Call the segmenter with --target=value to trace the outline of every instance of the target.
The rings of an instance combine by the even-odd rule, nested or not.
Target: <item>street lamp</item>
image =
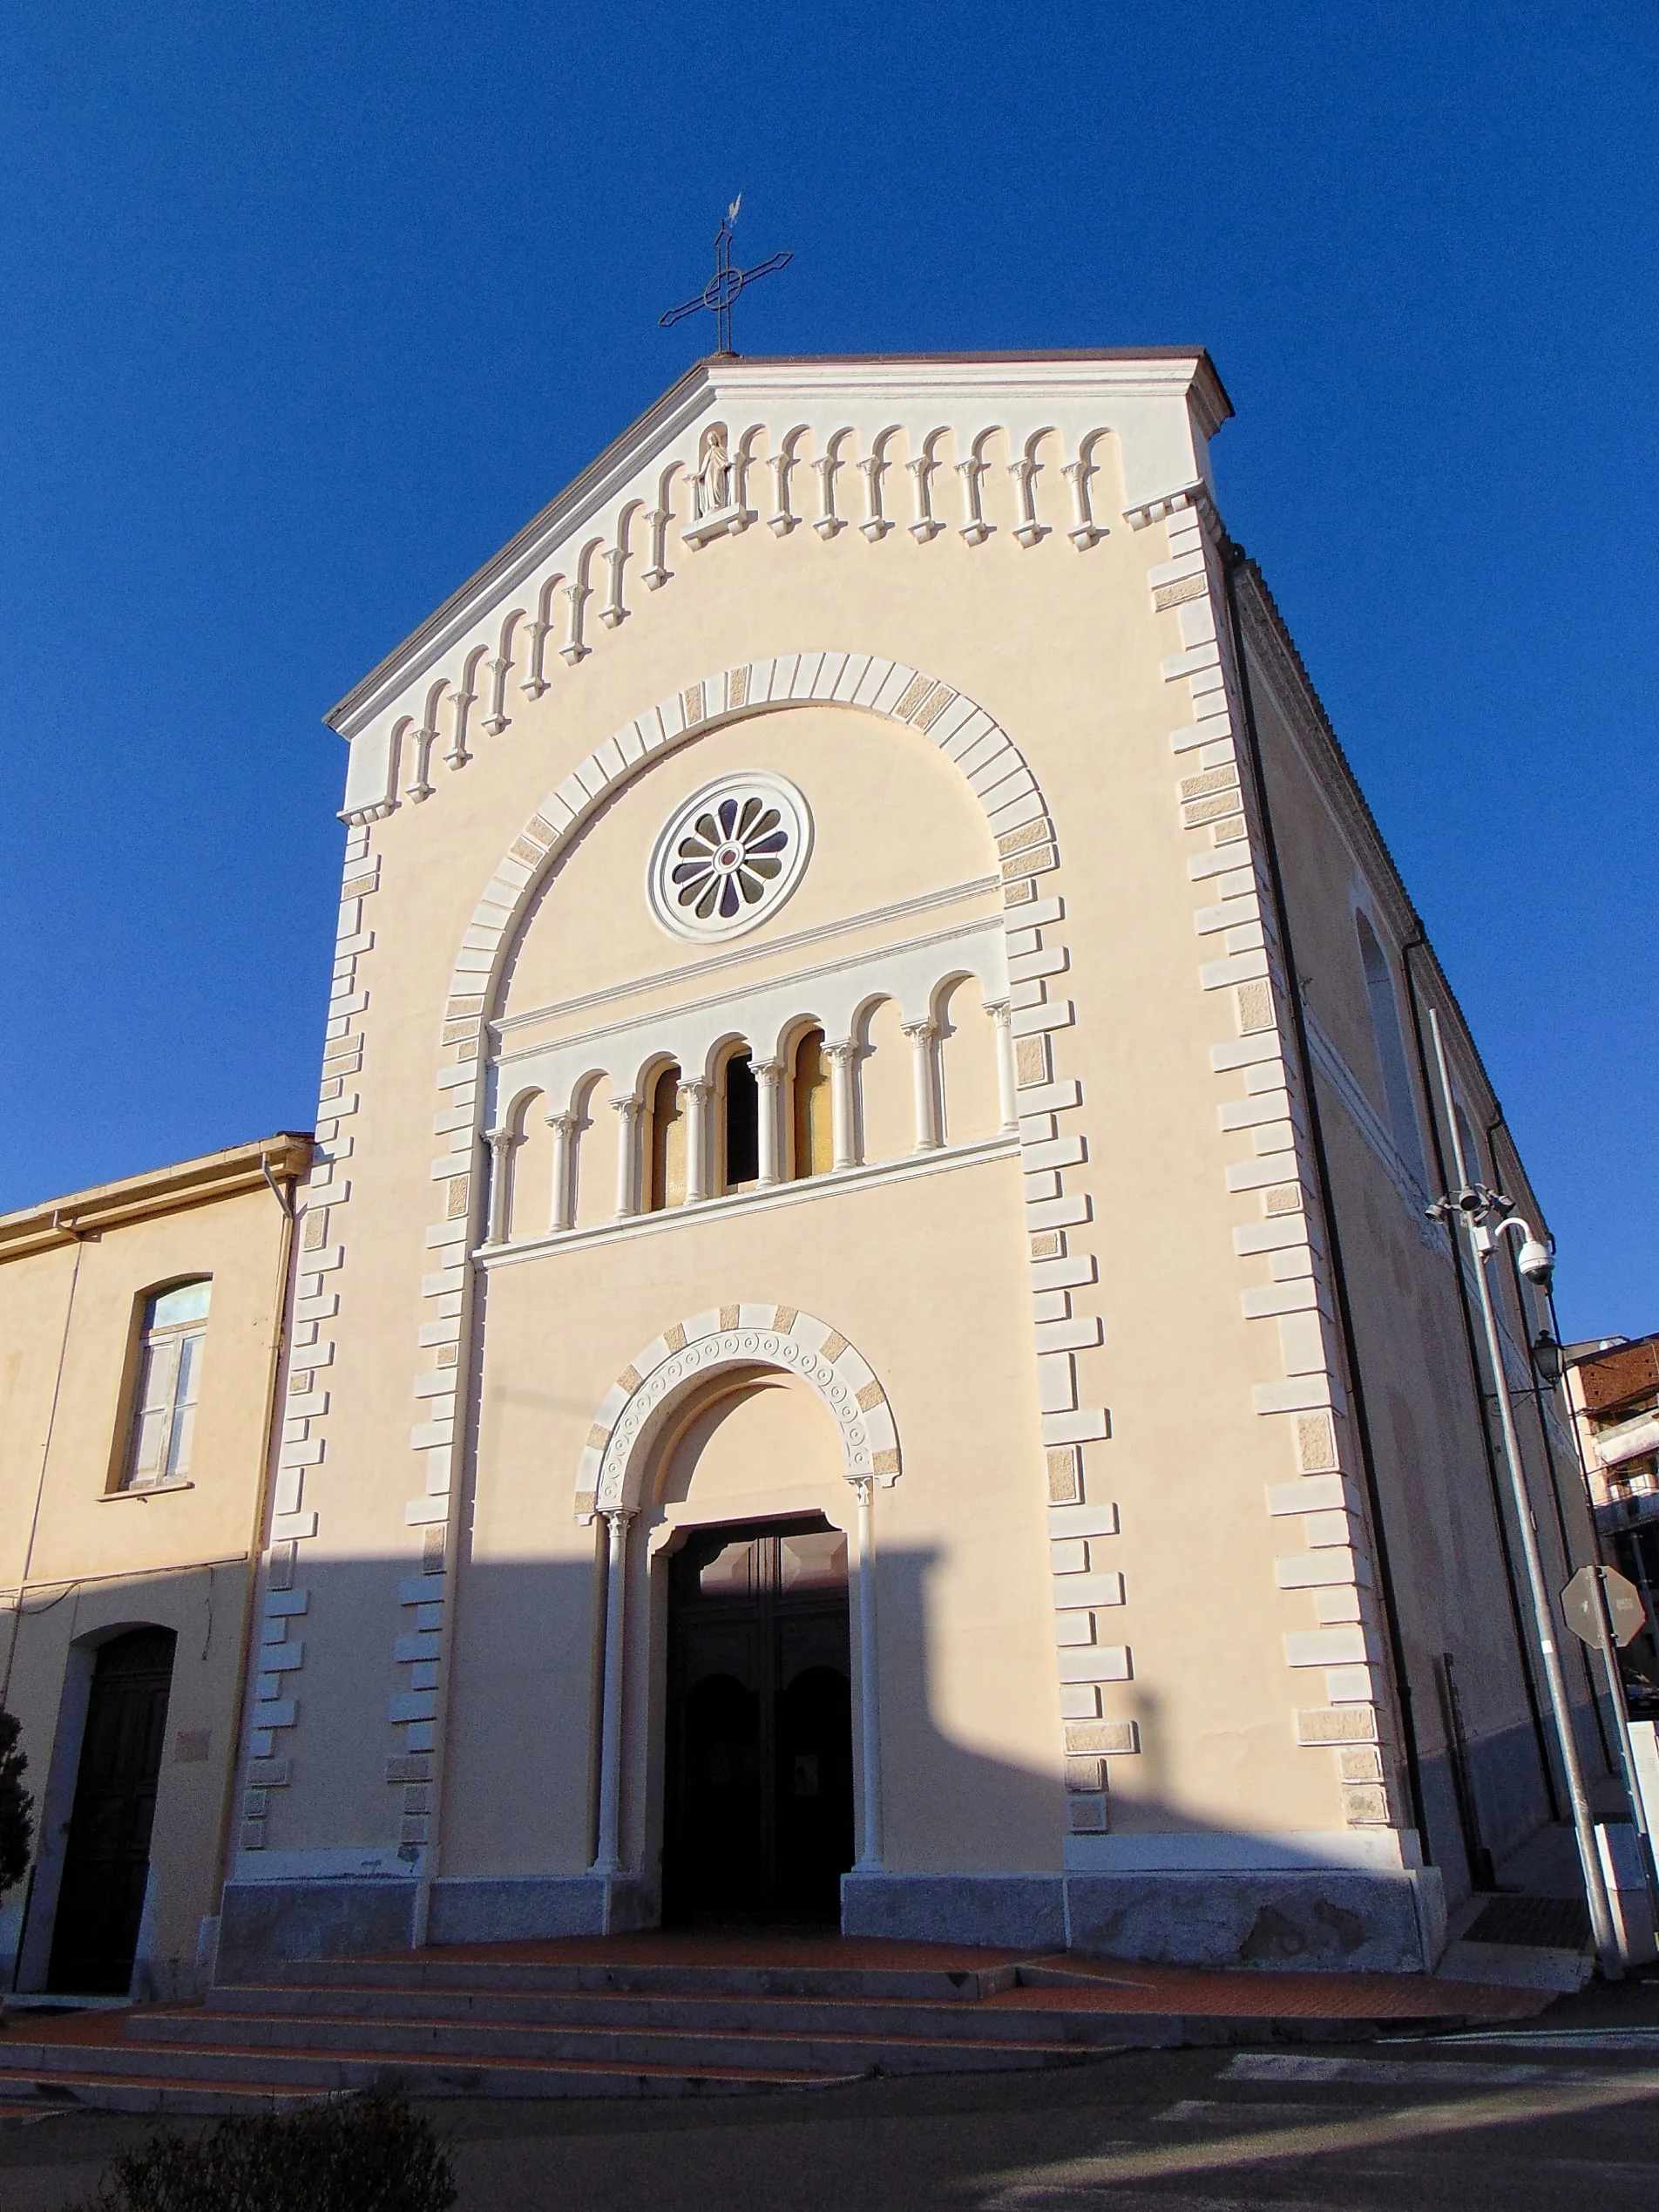
[[[1531,1357],[1534,1368],[1547,1388],[1554,1390],[1561,1386],[1565,1372],[1565,1356],[1562,1346],[1548,1328],[1544,1327],[1531,1346]]]
[[[1582,1774],[1516,1430],[1487,1267],[1501,1236],[1513,1230],[1523,1238],[1515,1261],[1526,1279],[1547,1289],[1554,1265],[1551,1251],[1515,1211],[1513,1202],[1482,1185],[1469,1184],[1438,1014],[1430,1008],[1430,1022],[1459,1188],[1456,1197],[1444,1196],[1427,1210],[1431,1218],[1449,1226],[1460,1218],[1474,1256],[1474,1273],[1500,1422],[1505,1465],[1521,1544],[1535,1629],[1564,1775],[1566,1779],[1596,1947],[1604,1971],[1615,1977],[1621,1971],[1620,1951]]]

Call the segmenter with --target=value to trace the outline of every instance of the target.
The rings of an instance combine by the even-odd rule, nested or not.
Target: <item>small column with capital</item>
[[[616,1188],[616,1213],[619,1219],[631,1217],[638,1211],[638,1138],[642,1102],[632,1095],[613,1098],[610,1103],[619,1116]]]
[[[757,1089],[757,1185],[763,1188],[776,1185],[780,1180],[780,1126],[779,1115],[783,1066],[777,1061],[765,1061],[752,1064]]]
[[[986,1002],[986,1011],[995,1023],[998,1079],[1001,1129],[1004,1134],[1017,1134],[1019,1125],[1019,1109],[1017,1095],[1017,1073],[1012,1029],[1012,1006],[1008,1000]]]
[[[519,1140],[511,1130],[499,1129],[484,1133],[491,1158],[486,1242],[493,1245],[507,1241],[509,1206],[511,1192],[511,1154]]]
[[[875,1481],[864,1476],[852,1483],[857,1496],[858,1564],[856,1587],[860,1659],[860,1723],[862,1830],[857,1864],[869,1872],[881,1869],[883,1852],[880,1718],[875,1538],[873,1511]]]
[[[708,1104],[711,1086],[705,1081],[695,1078],[681,1082],[677,1092],[685,1114],[685,1204],[702,1202],[708,1196],[707,1161],[708,1147]]]
[[[553,1134],[554,1145],[550,1228],[555,1232],[570,1229],[573,1221],[572,1185],[572,1145],[580,1116],[568,1111],[547,1115],[546,1121]]]
[[[592,1871],[607,1876],[620,1871],[620,1809],[627,1541],[633,1508],[602,1508],[607,1531],[606,1558],[606,1600],[604,1638],[597,1849]]]
[[[857,1164],[853,1065],[857,1047],[851,1040],[823,1045],[821,1056],[829,1061],[831,1073],[831,1109],[832,1168],[836,1170],[848,1170]]]
[[[933,1048],[938,1035],[937,1026],[930,1018],[902,1023],[904,1034],[911,1039],[913,1051],[912,1067],[915,1125],[914,1150],[919,1153],[940,1148],[938,1106]]]

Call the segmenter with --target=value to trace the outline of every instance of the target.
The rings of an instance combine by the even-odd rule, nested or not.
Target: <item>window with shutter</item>
[[[189,1472],[194,1416],[199,1390],[212,1281],[204,1279],[153,1294],[146,1302],[132,1424],[132,1440],[122,1487],[132,1490],[186,1482]]]

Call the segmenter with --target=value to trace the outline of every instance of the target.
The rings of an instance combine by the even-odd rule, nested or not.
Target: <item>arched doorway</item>
[[[836,1922],[841,1876],[852,1865],[854,1827],[847,1536],[816,1515],[788,1521],[700,1528],[670,1562],[662,1910],[665,1922]]]
[[[147,1886],[150,1844],[176,1639],[172,1630],[148,1627],[133,1630],[102,1644],[94,1666],[53,1930],[48,1985],[56,1993],[125,1995],[131,1984]]]

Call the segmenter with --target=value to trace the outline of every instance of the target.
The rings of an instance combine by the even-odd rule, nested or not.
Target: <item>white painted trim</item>
[[[792,895],[809,863],[814,840],[814,821],[804,795],[788,779],[772,771],[734,771],[714,779],[681,801],[660,830],[648,858],[646,879],[647,900],[654,919],[665,933],[679,940],[701,945],[726,941],[748,934],[769,919]],[[724,800],[755,798],[769,802],[784,830],[787,852],[775,879],[752,906],[741,906],[732,919],[700,920],[673,895],[673,843],[692,833],[694,818],[704,810],[713,815]],[[740,843],[730,845],[734,856],[742,849]]]
[[[510,1245],[478,1247],[471,1256],[475,1265],[486,1272],[568,1252],[641,1236],[666,1232],[694,1222],[701,1224],[734,1211],[761,1211],[826,1198],[877,1184],[942,1173],[995,1160],[1017,1158],[1019,1149],[1017,1138],[1001,1134],[926,1154],[909,1154],[763,1188],[729,1193],[705,1199],[694,1209],[681,1206],[632,1215]]]
[[[741,1037],[760,1060],[784,1059],[790,1038],[809,1025],[821,1027],[831,1042],[853,1041],[869,1008],[881,999],[896,1002],[904,1023],[927,1017],[943,985],[969,974],[978,981],[988,1010],[1006,989],[1001,917],[986,917],[929,940],[877,948],[789,976],[753,983],[742,993],[650,1009],[625,1022],[523,1048],[492,1069],[487,1092],[491,1122],[504,1126],[513,1120],[528,1094],[545,1093],[552,1112],[572,1107],[579,1085],[603,1069],[618,1090],[638,1093],[648,1070],[673,1060],[688,1081],[714,1082],[719,1056],[731,1041]],[[952,962],[941,960],[941,947],[959,947]]]
[[[772,960],[806,947],[915,915],[969,898],[995,893],[1001,887],[996,877],[985,877],[773,939],[763,946],[748,946],[674,969],[667,969],[568,1000],[487,1021],[484,1026],[490,1034],[500,1037],[532,1024],[556,1021],[652,990],[682,986],[739,964]],[[1001,909],[982,919],[1003,922]],[[924,937],[909,941],[919,943],[935,940]]]
[[[802,1379],[819,1395],[837,1427],[849,1483],[896,1483],[902,1469],[897,1427],[884,1389],[858,1352],[839,1331],[802,1310],[765,1300],[740,1302],[692,1316],[673,1325],[639,1352],[599,1404],[576,1473],[575,1507],[579,1521],[639,1512],[643,1503],[647,1464],[667,1422],[682,1401],[724,1368],[765,1369]]]

